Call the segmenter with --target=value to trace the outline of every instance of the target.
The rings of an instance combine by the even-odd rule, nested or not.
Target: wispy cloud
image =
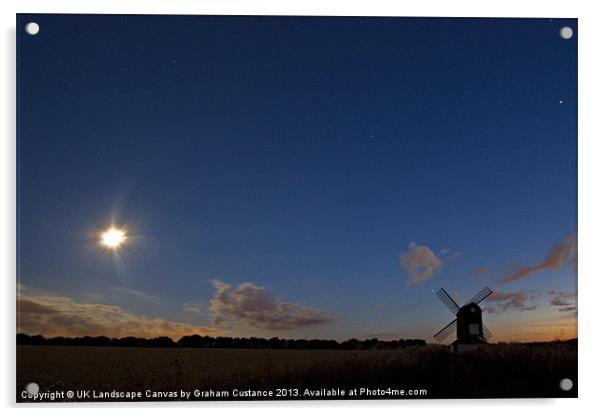
[[[429,247],[419,245],[413,242],[409,246],[409,250],[400,254],[400,264],[408,274],[410,278],[406,280],[406,285],[410,286],[430,279],[434,274],[442,269],[442,262]]]
[[[180,322],[134,314],[116,306],[92,303],[80,303],[68,297],[33,294],[26,294],[22,292],[17,302],[18,331],[30,334],[41,334],[45,336],[97,336],[122,337],[129,336],[146,337],[167,336],[177,339],[184,335],[197,334],[214,334],[218,332],[213,329]]]
[[[191,301],[183,303],[182,308],[184,312],[187,312],[197,314],[204,315],[208,313],[208,306],[205,302],[201,301]]]
[[[565,312],[572,312],[577,311],[576,298],[576,292],[563,290],[561,291],[553,290],[549,292],[550,298],[550,305],[553,306],[558,307],[558,311]]]
[[[493,292],[485,301],[486,305],[483,310],[490,313],[494,313],[511,310],[524,311],[530,311],[536,309],[537,305],[532,302],[540,296],[537,292],[528,291],[504,292],[498,290]]]
[[[456,260],[462,257],[464,252],[460,251],[453,251],[449,249],[446,248],[439,251],[439,254],[447,260],[452,261]]]
[[[129,288],[119,287],[112,287],[113,290],[121,295],[138,298],[151,303],[158,303],[159,301],[158,297],[154,295],[141,291]]]
[[[573,264],[575,261],[577,253],[577,234],[570,234],[557,244],[552,247],[542,261],[532,266],[517,266],[512,274],[499,280],[502,282],[510,282],[528,278],[533,274],[540,271],[548,269],[559,269],[563,264],[568,263]]]
[[[213,285],[216,291],[211,301],[210,308],[213,320],[215,325],[235,323],[241,323],[252,327],[271,330],[287,330],[327,323],[333,321],[334,317],[319,309],[283,301],[271,295],[266,289],[247,282],[234,287],[219,280],[213,280]]]
[[[477,267],[472,269],[472,276],[477,279],[483,278],[483,277],[487,276],[490,272],[489,268],[485,267]]]

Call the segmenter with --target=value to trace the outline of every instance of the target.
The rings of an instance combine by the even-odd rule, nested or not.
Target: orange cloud
[[[570,234],[559,243],[552,247],[548,252],[544,260],[533,266],[517,266],[512,274],[500,280],[500,282],[510,282],[525,279],[537,272],[547,269],[558,269],[564,264],[568,262],[573,263],[577,254],[577,234]]]
[[[416,243],[411,243],[409,247],[409,251],[400,253],[400,263],[410,277],[406,282],[406,286],[411,286],[417,283],[425,281],[431,278],[434,274],[442,269],[442,262],[433,252],[429,247],[417,245]]]
[[[116,306],[97,304],[79,303],[68,297],[31,295],[21,293],[17,302],[17,328],[18,332],[30,334],[40,334],[48,337],[59,336],[98,336],[121,337],[130,336],[150,338],[161,336],[168,336],[175,340],[185,335],[197,334],[208,335],[217,333],[214,329],[163,319],[155,318],[134,314]]]

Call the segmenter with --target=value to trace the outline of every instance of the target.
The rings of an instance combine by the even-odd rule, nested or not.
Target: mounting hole
[[[562,391],[569,391],[573,388],[573,384],[572,380],[568,378],[565,378],[560,381],[559,385]]]
[[[38,34],[40,29],[39,25],[35,22],[30,22],[26,24],[25,29],[26,33],[33,36]]]
[[[565,26],[566,27],[562,27],[559,32],[561,38],[565,39],[566,40],[571,39],[573,36],[573,31],[571,27]]]
[[[29,394],[32,395],[37,395],[39,392],[39,386],[37,383],[31,382],[32,383],[28,383],[25,387],[25,391]]]

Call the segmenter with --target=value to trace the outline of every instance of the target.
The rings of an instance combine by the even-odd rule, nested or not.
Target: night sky
[[[433,342],[432,335],[454,317],[432,292],[443,286],[461,303],[487,285],[496,292],[483,305],[485,322],[495,336],[492,341],[567,338],[576,336],[577,136],[577,21],[573,19],[490,19],[20,15],[17,20],[18,134],[18,331],[48,335],[169,336],[198,333],[295,338],[423,338]],[[126,231],[128,239],[116,250],[99,245],[100,233],[112,226]],[[40,24],[40,32],[32,37],[22,29],[30,20]],[[558,33],[563,26],[573,27],[574,37],[565,40]]]

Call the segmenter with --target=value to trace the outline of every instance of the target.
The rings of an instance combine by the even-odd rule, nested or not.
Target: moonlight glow
[[[115,249],[121,246],[127,238],[125,231],[113,228],[111,228],[102,233],[100,241],[102,245],[106,247]]]

